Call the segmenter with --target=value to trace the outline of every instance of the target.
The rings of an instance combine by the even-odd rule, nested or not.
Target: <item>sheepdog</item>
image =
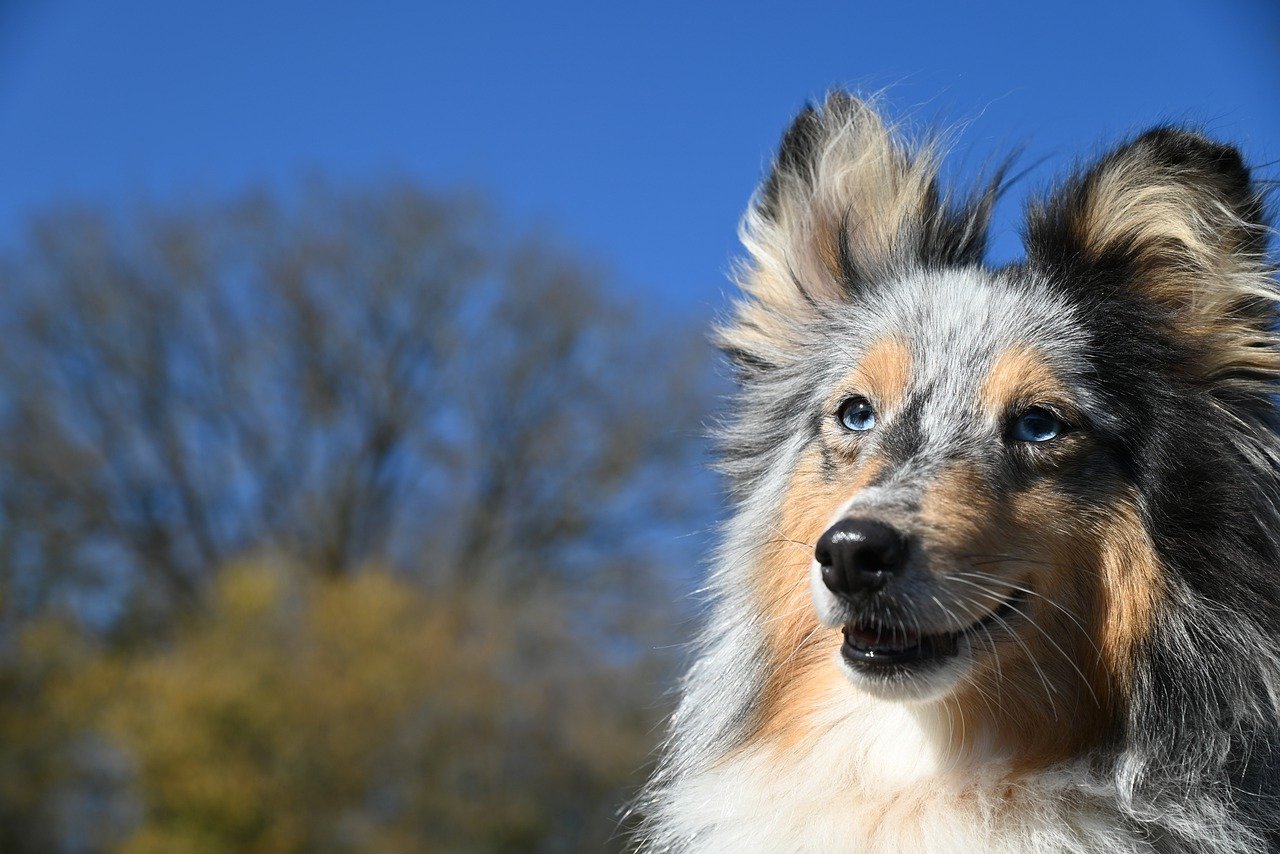
[[[708,619],[687,674],[660,765],[639,801],[638,849],[657,852],[1250,852],[1280,849],[1280,458],[1275,401],[1280,363],[1264,194],[1235,148],[1183,127],[1159,126],[1115,148],[1027,206],[1024,260],[998,267],[984,263],[990,214],[1004,183],[999,174],[964,193],[941,186],[939,145],[905,135],[867,101],[836,91],[795,118],[742,222],[741,296],[715,336],[735,371],[738,389],[718,434],[733,513],[713,561]]]

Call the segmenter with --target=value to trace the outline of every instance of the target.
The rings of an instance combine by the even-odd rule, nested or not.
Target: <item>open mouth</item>
[[[1019,591],[993,611],[964,629],[949,633],[923,634],[904,626],[887,626],[875,624],[846,624],[843,628],[844,641],[840,651],[844,660],[862,672],[889,675],[906,670],[924,668],[942,663],[958,654],[963,639],[993,625],[1003,622],[1007,628],[1011,617],[1017,616],[1018,605],[1026,598],[1026,591]]]

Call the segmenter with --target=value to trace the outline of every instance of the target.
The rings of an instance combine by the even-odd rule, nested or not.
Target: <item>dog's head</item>
[[[939,186],[935,153],[903,142],[867,104],[842,94],[798,116],[744,222],[743,302],[719,336],[742,377],[741,413],[725,432],[726,464],[744,515],[758,520],[758,560],[746,584],[762,613],[773,662],[763,713],[776,724],[812,704],[830,672],[842,672],[861,690],[892,701],[948,701],[1033,737],[1065,714],[1106,726],[1132,678],[1133,663],[1166,597],[1166,550],[1213,548],[1216,537],[1197,538],[1196,502],[1233,500],[1210,482],[1239,462],[1219,431],[1246,435],[1268,423],[1277,360],[1261,200],[1237,151],[1185,130],[1155,129],[1112,152],[1028,212],[1027,261],[995,270],[983,266],[987,223],[999,180],[964,198],[949,198]]]

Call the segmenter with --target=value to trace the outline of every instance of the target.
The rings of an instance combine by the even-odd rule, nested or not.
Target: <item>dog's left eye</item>
[[[1011,426],[1009,435],[1013,440],[1022,442],[1041,443],[1055,439],[1067,431],[1067,426],[1055,413],[1040,407],[1033,407],[1020,415]]]
[[[857,432],[863,432],[871,430],[876,425],[876,413],[870,402],[864,397],[853,397],[844,401],[837,412],[837,416],[840,422],[846,429]]]

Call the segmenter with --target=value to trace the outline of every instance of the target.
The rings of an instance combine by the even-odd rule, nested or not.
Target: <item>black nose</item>
[[[823,581],[833,593],[846,597],[869,593],[879,589],[893,576],[901,572],[905,564],[907,549],[905,538],[894,528],[881,522],[864,519],[845,519],[836,523],[823,534],[816,545],[815,556],[820,565]]]

